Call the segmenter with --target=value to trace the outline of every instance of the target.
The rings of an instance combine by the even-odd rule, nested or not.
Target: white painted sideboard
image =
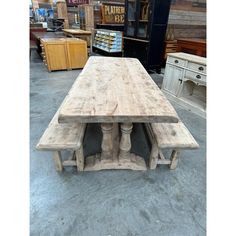
[[[176,53],[169,53],[167,59],[164,76],[162,87],[162,90],[167,97],[169,99],[174,101],[195,113],[196,113],[203,117],[206,117],[206,58],[198,56],[180,52]]]

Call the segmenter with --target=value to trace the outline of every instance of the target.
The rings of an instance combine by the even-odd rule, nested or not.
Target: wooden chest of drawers
[[[202,57],[206,57],[206,41],[205,39],[189,38],[181,38],[177,40],[177,48],[176,52],[183,52],[192,54],[197,55]]]
[[[206,115],[206,72],[207,68],[206,63],[206,58],[198,56],[185,53],[170,53],[168,55],[162,87],[163,92],[167,95],[168,98],[182,105],[205,118]]]
[[[177,40],[166,40],[165,43],[164,59],[165,61],[167,58],[167,54],[169,53],[173,53],[177,51]]]
[[[42,53],[43,61],[47,67],[49,71],[58,70],[72,69],[83,68],[87,61],[88,57],[87,49],[87,45],[86,41],[76,38],[43,38],[42,40],[41,38]]]

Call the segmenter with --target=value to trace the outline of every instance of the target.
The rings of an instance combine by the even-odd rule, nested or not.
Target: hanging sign
[[[103,24],[123,24],[124,22],[124,17],[125,9],[124,4],[114,3],[103,3],[102,6],[102,16]]]
[[[85,4],[89,4],[89,0],[66,0],[67,6],[76,6]]]

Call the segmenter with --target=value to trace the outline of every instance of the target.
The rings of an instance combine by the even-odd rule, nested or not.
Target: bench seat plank
[[[156,141],[157,139],[158,147],[161,148],[169,148],[182,149],[180,148],[187,149],[194,149],[199,147],[199,145],[185,126],[180,120],[178,123],[152,123],[151,125]]]
[[[48,126],[38,143],[36,147],[37,149],[42,150],[57,150],[72,149],[76,150],[80,148],[82,144],[85,130],[86,124],[76,123],[70,124],[72,123],[58,123],[58,116],[59,112],[57,112]]]

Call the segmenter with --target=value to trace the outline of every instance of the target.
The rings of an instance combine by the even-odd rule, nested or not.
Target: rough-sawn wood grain
[[[177,114],[172,106],[152,79],[138,60],[133,58],[123,58],[111,57],[91,56],[87,62],[83,70],[76,80],[71,89],[65,102],[60,111],[59,118],[59,122],[70,122],[75,121],[85,123],[98,122],[96,123],[125,122],[178,122]]]

